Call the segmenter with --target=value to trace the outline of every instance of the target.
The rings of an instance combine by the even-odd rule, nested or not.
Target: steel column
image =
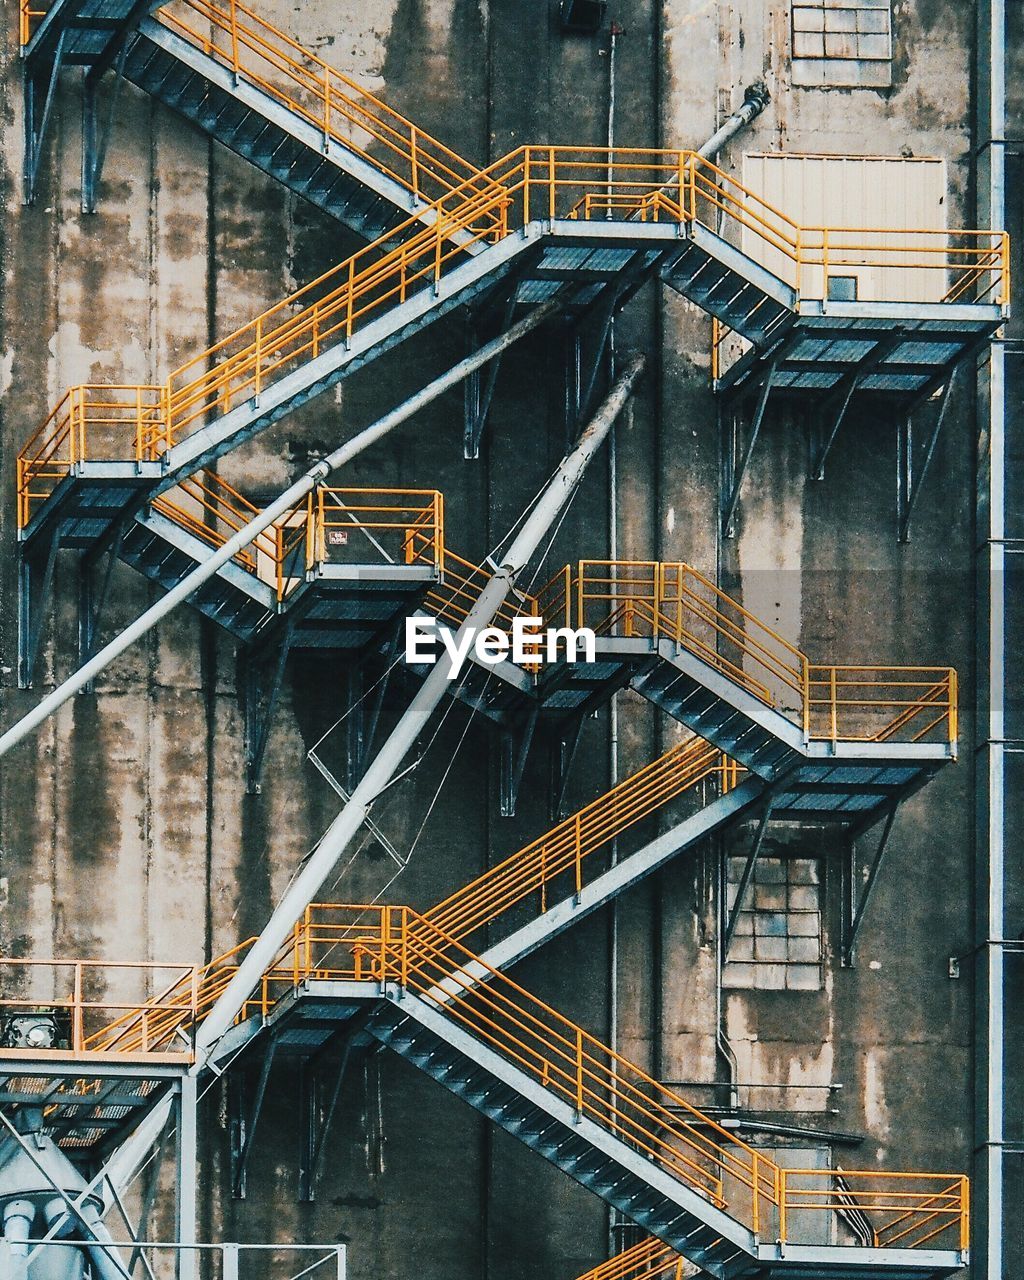
[[[198,1096],[198,1082],[195,1073],[182,1077],[177,1098],[177,1222],[176,1238],[179,1245],[189,1246],[197,1243],[197,1223],[198,1127],[197,1118]],[[177,1280],[198,1280],[198,1255],[195,1249],[186,1247],[179,1252]]]

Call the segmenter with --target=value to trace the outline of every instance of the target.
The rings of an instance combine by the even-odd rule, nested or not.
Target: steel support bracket
[[[874,350],[868,358],[842,377],[834,390],[821,406],[821,414],[824,419],[832,411],[831,422],[823,435],[821,444],[813,458],[810,473],[812,479],[823,480],[825,465],[843,422],[855,392],[863,380],[889,357],[888,356],[906,339],[906,330],[897,327],[886,337],[878,340]]]
[[[248,1164],[258,1124],[262,1113],[269,1077],[277,1046],[276,1036],[271,1036],[265,1049],[251,1106],[246,1107],[246,1088],[247,1074],[244,1070],[237,1072],[237,1078],[229,1082],[229,1089],[233,1083],[232,1097],[234,1105],[230,1108],[230,1178],[232,1199],[246,1200]]]
[[[93,66],[84,77],[82,111],[82,188],[81,209],[84,214],[94,214],[96,210],[97,191],[101,179],[117,104],[124,78],[124,71],[129,45],[126,31],[115,43],[111,53],[115,62],[115,77],[106,113],[102,121],[98,121],[97,97],[100,78],[109,64],[106,60]]]
[[[481,440],[486,426],[500,368],[503,352],[499,352],[489,362],[482,393],[480,371],[475,371],[465,380],[464,403],[464,457],[468,460],[475,460],[479,458]],[[507,298],[498,336],[509,328],[514,312],[516,293],[514,288]],[[468,337],[471,352],[479,346],[474,321],[470,319]]]
[[[729,539],[735,535],[734,519],[742,487],[764,418],[781,354],[778,354],[770,363],[764,376],[741,460],[736,463],[737,423],[735,415],[730,415],[729,429],[723,450],[723,471],[724,475],[723,498],[720,511],[722,536]]]
[[[549,797],[549,815],[551,820],[557,822],[566,816],[564,810],[565,800],[573,766],[576,758],[585,717],[576,714],[566,725],[561,727],[551,746],[551,777]]]
[[[58,528],[50,537],[42,552],[29,544],[22,544],[19,550],[19,579],[18,684],[23,690],[32,686],[54,574],[57,556],[61,542],[61,534]]]
[[[81,555],[79,565],[78,663],[81,667],[90,660],[95,652],[97,632],[108,602],[114,565],[119,559],[130,515],[125,512],[115,523],[110,537],[104,539]],[[106,557],[98,597],[94,591],[93,572],[96,562],[105,553]],[[94,686],[90,683],[82,688],[81,693],[92,692]]]
[[[322,1106],[323,1050],[303,1062],[300,1077],[301,1138],[300,1147],[298,1199],[300,1203],[313,1203],[316,1187],[321,1175],[331,1130],[355,1043],[369,1015],[363,1012],[349,1022],[340,1060],[337,1067],[326,1106]]]
[[[516,727],[502,729],[500,744],[500,812],[503,817],[514,817],[521,783],[528,755],[533,739],[539,713],[539,704],[534,704],[530,708],[524,721]]]
[[[765,800],[755,837],[747,858],[738,887],[734,903],[730,907],[727,901],[723,900],[722,961],[726,960],[736,930],[744,899],[751,883],[761,851],[765,834],[774,809],[774,796],[770,792]],[[723,876],[723,884],[727,884],[727,878]]]
[[[41,73],[28,61],[24,67],[24,140],[23,201],[28,207],[34,204],[37,192],[37,180],[60,72],[62,68],[67,31],[66,27],[60,34],[48,76],[44,67]]]
[[[922,486],[931,464],[944,426],[956,373],[955,369],[943,384],[937,414],[922,457],[915,471],[913,444],[913,407],[909,410],[900,424],[897,454],[897,536],[900,543],[909,543],[911,520],[919,498]]]
[[[841,938],[841,967],[854,968],[854,952],[855,944],[869,904],[889,841],[899,806],[900,801],[896,798],[887,810],[878,842],[867,871],[867,876],[859,895],[857,891],[857,872],[856,837],[851,835],[844,867],[844,884]]]
[[[251,651],[240,654],[241,675],[240,692],[245,724],[245,737],[246,793],[254,796],[260,793],[262,768],[293,637],[294,620],[289,619],[279,635],[277,655],[268,663],[263,661],[260,653]],[[268,665],[270,669],[269,681],[267,677]]]

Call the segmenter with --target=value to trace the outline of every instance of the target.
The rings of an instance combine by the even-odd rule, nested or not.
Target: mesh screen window
[[[819,990],[822,984],[822,892],[820,863],[817,859],[760,857],[745,895],[723,974],[727,987],[772,990]],[[746,862],[744,857],[729,857],[727,869],[728,900],[730,913],[733,909]]]

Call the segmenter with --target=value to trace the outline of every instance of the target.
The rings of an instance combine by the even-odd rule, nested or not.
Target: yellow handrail
[[[679,562],[582,560],[558,572],[538,595],[548,625],[590,626],[597,635],[668,640],[695,655],[751,695],[796,721],[807,739],[885,742],[943,741],[955,750],[958,735],[957,672],[949,667],[910,666],[898,667],[812,664],[808,656],[693,567]]]
[[[674,1179],[735,1216],[760,1236],[787,1241],[789,1213],[858,1211],[870,1219],[876,1247],[916,1248],[950,1237],[962,1251],[968,1244],[969,1185],[961,1174],[784,1169],[625,1058],[485,962],[433,922],[405,906],[310,904],[268,969],[241,1016],[266,1016],[281,998],[310,980],[351,980],[390,984],[414,993],[574,1110],[641,1154]],[[80,1043],[82,1052],[127,1054],[156,1053],[201,1018],[223,991],[251,943],[251,938],[198,972],[189,969],[165,991]],[[86,1008],[80,969],[75,970],[73,1013],[80,1017]],[[606,1273],[602,1280],[632,1276],[628,1270]],[[0,1058],[19,1052],[0,1049]]]
[[[582,863],[621,834],[685,792],[712,778],[722,781],[731,762],[701,738],[689,738],[627,778],[535,840],[425,912],[423,916],[435,926],[461,941],[536,893],[540,912],[546,911],[551,887],[561,877],[571,876],[575,892],[582,886]]]
[[[655,1237],[648,1237],[605,1262],[599,1264],[579,1276],[577,1280],[683,1280],[685,1264],[683,1258],[670,1247]]]
[[[161,455],[202,423],[260,395],[270,382],[337,344],[346,344],[372,319],[422,290],[435,288],[444,275],[478,247],[500,241],[542,211],[548,216],[578,217],[587,213],[586,198],[613,200],[604,210],[624,219],[652,214],[685,223],[700,222],[719,234],[746,228],[793,264],[792,284],[800,291],[803,271],[823,266],[826,238],[833,267],[844,252],[882,272],[895,268],[941,269],[955,276],[947,296],[956,301],[968,296],[984,299],[997,287],[999,304],[1009,302],[1008,241],[1003,232],[912,229],[885,233],[885,243],[872,244],[880,229],[802,228],[716,166],[693,152],[617,148],[523,147],[444,192],[431,206],[433,222],[427,227],[417,215],[176,369],[158,392],[159,406],[142,421],[133,420],[137,452],[147,458]],[[31,473],[59,450],[59,415],[55,409],[18,460],[21,508],[31,500]],[[675,182],[675,199],[664,188]]]

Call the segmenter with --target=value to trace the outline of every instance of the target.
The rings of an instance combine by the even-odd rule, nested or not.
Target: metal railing
[[[198,1253],[204,1280],[296,1280],[308,1276],[323,1280],[346,1280],[346,1246],[342,1244],[296,1244],[184,1243],[125,1239],[88,1245],[83,1242],[56,1238],[26,1240],[15,1245],[0,1237],[0,1276],[5,1280],[31,1280],[36,1271],[32,1264],[43,1250],[66,1249],[81,1251],[85,1248],[100,1249],[109,1257],[113,1270],[122,1270],[126,1279],[137,1272],[136,1262],[141,1259],[143,1273],[151,1277],[176,1273],[182,1254]]]
[[[654,1237],[648,1237],[605,1262],[599,1264],[579,1276],[577,1280],[684,1280],[688,1270],[685,1260],[669,1246]]]
[[[702,739],[691,738],[673,748],[561,822],[552,829],[425,912],[423,916],[437,928],[461,941],[536,894],[539,912],[546,913],[552,888],[564,886],[566,895],[582,891],[586,861],[613,840],[678,797],[708,780],[715,780],[724,791],[736,784],[733,763]]]
[[[681,562],[584,560],[564,567],[537,594],[546,625],[590,626],[597,635],[668,640],[692,653],[748,693],[799,723],[807,739],[922,742],[942,740],[955,749],[958,733],[958,680],[954,668],[921,666],[814,665],[806,655],[697,570]]]
[[[578,1120],[588,1119],[764,1238],[787,1241],[791,1214],[856,1212],[869,1222],[875,1247],[912,1248],[941,1244],[964,1251],[968,1247],[969,1192],[967,1179],[959,1174],[783,1169],[769,1156],[741,1140],[677,1094],[490,965],[430,919],[404,906],[310,904],[265,974],[239,1017],[268,1016],[280,999],[311,981],[356,981],[396,987],[416,994],[571,1108]],[[121,1019],[91,1043],[108,1051],[135,1052],[143,1034],[171,1039],[211,1007],[234,974],[252,938],[202,970],[188,972],[189,1012],[182,1010],[184,980]]]
[[[151,1062],[155,1056],[171,1055],[176,1061],[191,1055],[188,1043],[173,1043],[163,1033],[163,1023],[168,1020],[181,1027],[193,1025],[200,1011],[201,969],[194,965],[86,960],[0,958],[0,1009],[6,1027],[18,1016],[46,1015],[54,1019],[58,1042],[43,1051],[30,1047],[0,1047],[0,1059],[53,1055],[77,1058],[100,1052],[123,1052],[115,1037],[110,1039],[110,1028],[125,1020],[132,1020],[136,1031],[128,1055],[140,1054]],[[159,992],[147,998],[147,989],[156,986]]]
[[[174,5],[158,10],[157,17],[176,33],[304,120],[319,132],[325,152],[333,143],[355,153],[427,204],[464,183],[480,178],[481,170],[392,108],[352,78],[341,73],[238,0],[218,4],[208,0],[178,0]]]
[[[249,83],[317,130],[324,151],[335,145],[351,151],[427,204],[480,174],[481,170],[391,107],[357,81],[335,69],[239,0],[175,0],[174,4],[159,9],[155,16],[169,29],[230,70],[234,78]],[[20,0],[20,39],[25,46],[49,8],[31,0]]]
[[[208,420],[258,398],[270,383],[338,344],[347,344],[370,320],[424,290],[431,290],[477,246],[497,242],[535,219],[593,216],[599,206],[622,220],[649,215],[686,224],[701,223],[720,235],[752,230],[764,247],[792,265],[792,281],[799,290],[809,271],[828,272],[850,254],[879,271],[940,268],[951,274],[957,299],[1009,301],[1008,240],[1002,232],[911,229],[883,233],[889,238],[874,249],[851,248],[850,236],[882,237],[882,231],[797,227],[793,221],[695,152],[524,146],[467,181],[443,194],[432,206],[435,221],[427,227],[415,216],[173,371],[164,387],[122,388],[116,400],[130,405],[133,394],[155,397],[156,404],[126,419],[122,453],[157,457]],[[55,409],[19,459],[19,493],[23,505],[40,466],[60,451],[62,414]]]
[[[17,465],[18,526],[24,529],[39,505],[47,500],[65,477],[81,462],[92,460],[129,461],[156,461],[167,445],[165,430],[167,418],[164,387],[141,385],[76,385],[70,388],[18,454]]]
[[[283,601],[309,572],[340,559],[355,559],[346,549],[351,545],[370,550],[358,562],[429,563],[443,577],[445,560],[443,495],[437,490],[335,488],[321,485],[235,556],[236,563],[274,588],[278,601]],[[153,500],[153,508],[196,537],[214,547],[221,546],[261,510],[213,472],[203,472]]]
[[[483,960],[423,916],[405,907],[352,907],[323,904],[310,908],[276,963],[263,997],[267,1011],[280,997],[282,976],[290,968],[296,986],[310,979],[352,978],[396,985],[417,994],[570,1107],[579,1119],[589,1119],[761,1236],[787,1242],[793,1212],[839,1213],[859,1210],[871,1224],[875,1247],[916,1248],[940,1243],[964,1251],[968,1245],[969,1199],[967,1179],[959,1174],[861,1171],[811,1171],[809,1187],[802,1171],[782,1169],[771,1157],[743,1141]]]

